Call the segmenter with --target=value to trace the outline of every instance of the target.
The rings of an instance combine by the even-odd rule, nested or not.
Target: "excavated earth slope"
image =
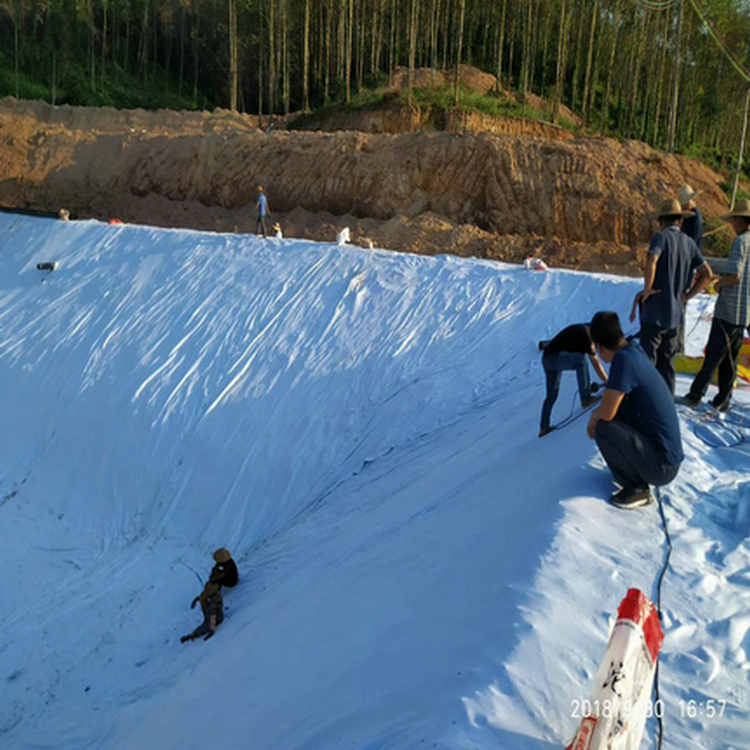
[[[710,222],[726,209],[726,200],[718,185],[725,177],[696,161],[659,152],[640,142],[599,138],[541,137],[532,134],[432,132],[384,133],[291,131],[259,128],[258,118],[221,111],[214,113],[153,112],[63,107],[7,99],[0,101],[0,206],[51,211],[66,207],[75,216],[224,231],[253,231],[253,208],[258,184],[265,186],[275,222],[280,220],[286,235],[333,240],[336,230],[348,224],[354,242],[424,253],[448,252],[517,261],[533,253],[556,265],[638,273],[638,255],[654,228],[647,215],[663,196],[673,196],[684,182],[704,192],[699,202]]]

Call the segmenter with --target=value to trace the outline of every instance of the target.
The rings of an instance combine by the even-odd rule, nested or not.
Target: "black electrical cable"
[[[664,511],[662,498],[660,490],[657,486],[655,490],[664,533],[667,544],[667,549],[663,565],[657,580],[657,610],[660,622],[663,620],[661,604],[661,593],[663,580],[668,567],[672,551],[672,543],[668,528],[666,517]],[[654,712],[657,718],[657,723],[658,729],[656,746],[657,750],[661,750],[664,731],[662,715],[663,715],[662,706],[660,701],[659,684],[659,660],[657,656],[655,672],[654,687]]]

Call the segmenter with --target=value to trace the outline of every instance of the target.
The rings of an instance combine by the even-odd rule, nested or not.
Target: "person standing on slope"
[[[649,485],[664,486],[674,479],[684,458],[679,423],[672,395],[660,373],[650,363],[639,343],[625,339],[616,312],[597,312],[591,323],[591,336],[602,360],[610,365],[609,378],[600,405],[592,412],[586,432],[596,443],[616,482],[621,488],[609,498],[615,506],[626,509],[641,507],[653,501]]]
[[[267,231],[266,218],[270,213],[268,209],[268,204],[266,195],[262,186],[258,186],[258,197],[255,205],[255,209],[257,212],[257,219],[255,233],[257,235],[259,229],[262,229],[263,238],[266,238]]]
[[[539,437],[543,437],[554,429],[551,425],[551,413],[558,396],[562,372],[567,371],[575,371],[577,376],[579,397],[584,410],[594,402],[593,394],[600,386],[590,383],[587,358],[603,383],[607,383],[607,374],[596,354],[590,331],[590,326],[585,324],[576,324],[567,327],[561,331],[549,342],[540,342],[540,348],[543,352],[542,360],[546,381],[546,396],[542,408]]]
[[[718,391],[711,404],[720,411],[728,411],[737,370],[737,361],[743,341],[745,330],[750,322],[750,201],[742,199],[737,202],[735,210],[722,218],[729,221],[737,235],[730,250],[727,273],[721,275],[715,285],[718,295],[703,364],[682,402],[692,407],[698,406],[705,394],[714,373],[718,367]]]
[[[682,320],[682,310],[687,301],[704,289],[711,280],[711,270],[694,241],[680,230],[681,220],[692,213],[683,211],[678,199],[664,200],[659,208],[657,216],[661,230],[652,237],[644,270],[644,288],[636,295],[630,317],[631,323],[634,319],[636,305],[641,305],[641,330],[639,336],[643,351],[662,376],[673,395],[675,386],[674,358],[679,348],[678,329]]]

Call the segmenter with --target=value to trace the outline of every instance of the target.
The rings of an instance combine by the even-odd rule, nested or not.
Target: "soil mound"
[[[461,85],[470,90],[483,95],[497,90],[497,80],[495,76],[484,72],[470,65],[460,64],[459,69],[459,80]],[[413,72],[412,84],[413,88],[437,89],[455,85],[455,69],[444,71],[437,70],[430,68],[416,68]],[[392,87],[397,90],[406,90],[408,86],[408,67],[396,67],[393,78]]]
[[[253,231],[256,185],[265,185],[274,221],[280,220],[286,235],[334,240],[336,228],[348,224],[356,241],[383,247],[427,253],[447,252],[516,261],[528,254],[542,254],[548,262],[565,266],[638,273],[638,255],[654,229],[647,215],[664,196],[673,196],[684,182],[703,192],[699,202],[709,223],[727,208],[719,186],[722,176],[696,161],[658,152],[640,142],[590,138],[548,139],[531,135],[433,132],[390,134],[298,132],[257,129],[251,117],[226,113],[123,112],[83,108],[60,108],[3,100],[0,104],[0,206],[56,211],[64,205],[74,216],[223,231]]]

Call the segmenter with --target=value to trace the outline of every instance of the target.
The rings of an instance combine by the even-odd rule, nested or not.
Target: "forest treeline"
[[[522,100],[530,92],[575,111],[591,130],[666,146],[672,137],[677,150],[722,161],[737,153],[747,82],[721,45],[739,60],[750,60],[750,6],[741,0],[419,0],[4,0],[0,1],[0,93],[72,104],[110,104],[118,106],[226,107],[252,113],[279,114],[311,109],[330,102],[350,102],[365,90],[386,86],[397,67],[451,69],[462,61],[498,76],[499,85]],[[679,84],[674,133],[670,132],[675,73]]]

